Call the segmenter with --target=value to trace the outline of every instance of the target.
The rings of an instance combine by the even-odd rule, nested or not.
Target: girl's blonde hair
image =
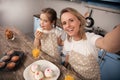
[[[76,10],[72,8],[68,7],[64,9],[63,9],[60,14],[60,21],[61,19],[62,14],[66,13],[67,12],[71,13],[72,14],[78,18],[78,20],[82,23],[79,25],[80,31],[79,31],[81,39],[86,40],[85,30],[84,29],[86,21],[84,17]],[[69,41],[71,39],[69,35],[68,38]]]

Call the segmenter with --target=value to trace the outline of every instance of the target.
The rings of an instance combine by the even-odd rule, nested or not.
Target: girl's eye
[[[48,22],[48,20],[44,20],[40,18],[40,21],[42,21],[46,23]]]
[[[45,20],[43,21],[47,23],[49,21]]]

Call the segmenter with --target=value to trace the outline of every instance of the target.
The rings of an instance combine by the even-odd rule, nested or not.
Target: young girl
[[[51,8],[44,8],[46,9],[42,9],[40,15],[40,24],[41,28],[38,29],[35,33],[34,46],[40,49],[44,52],[53,57],[60,62],[60,54],[58,52],[58,45],[59,45],[57,41],[59,38],[60,40],[61,31],[61,29],[60,31],[57,27],[56,29],[57,14],[55,10]]]
[[[111,52],[115,52],[120,51],[120,36],[119,38],[120,30],[120,25],[111,32],[108,33],[104,36],[106,37],[102,37],[93,33],[88,33],[90,32],[85,33],[84,29],[86,21],[85,20],[85,19],[79,12],[72,8],[66,8],[62,10],[61,13],[60,17],[62,25],[64,30],[67,34],[66,38],[64,42],[64,44],[63,53],[67,54],[65,63],[69,62],[70,64],[74,69],[77,72],[84,78],[82,79],[89,80],[100,80],[100,74],[98,62],[98,51],[99,49],[103,49],[108,51]],[[112,44],[113,43],[115,44]]]

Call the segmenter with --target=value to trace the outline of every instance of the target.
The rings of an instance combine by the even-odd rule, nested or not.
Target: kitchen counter
[[[33,47],[33,41],[30,39],[24,34],[19,30],[14,27],[7,27],[10,29],[15,33],[15,40],[11,41],[13,40],[7,40],[4,33],[5,32],[5,28],[4,27],[0,27],[0,39],[1,37],[0,42],[0,54],[2,54],[10,50],[19,50],[24,52],[24,57],[22,62],[17,70],[9,71],[0,71],[0,80],[25,80],[23,76],[23,73],[26,68],[27,67],[32,63],[39,60],[47,60],[51,62],[57,66],[60,70],[60,75],[57,80],[64,80],[66,74],[67,75],[69,72],[75,79],[76,80],[80,80],[82,79],[81,75],[77,74],[72,68],[70,69],[68,69],[61,65],[52,57],[41,51],[41,54],[39,58],[38,59],[34,59],[32,56],[32,53],[31,52],[33,48],[32,45]]]

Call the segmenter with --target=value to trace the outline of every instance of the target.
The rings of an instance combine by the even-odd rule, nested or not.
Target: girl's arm
[[[59,46],[63,46],[64,43],[63,42],[61,38],[61,37],[60,35],[57,39],[57,42]]]
[[[105,37],[97,39],[96,43],[97,47],[101,48],[109,52],[114,52],[112,53],[120,51],[120,25],[117,26],[117,27],[110,32],[105,35]]]
[[[40,41],[42,33],[40,31],[36,31],[35,34],[35,36],[34,43],[33,43],[35,48],[36,48],[40,49],[41,45],[41,42]]]
[[[34,47],[40,49],[40,40],[36,38],[34,40]]]

